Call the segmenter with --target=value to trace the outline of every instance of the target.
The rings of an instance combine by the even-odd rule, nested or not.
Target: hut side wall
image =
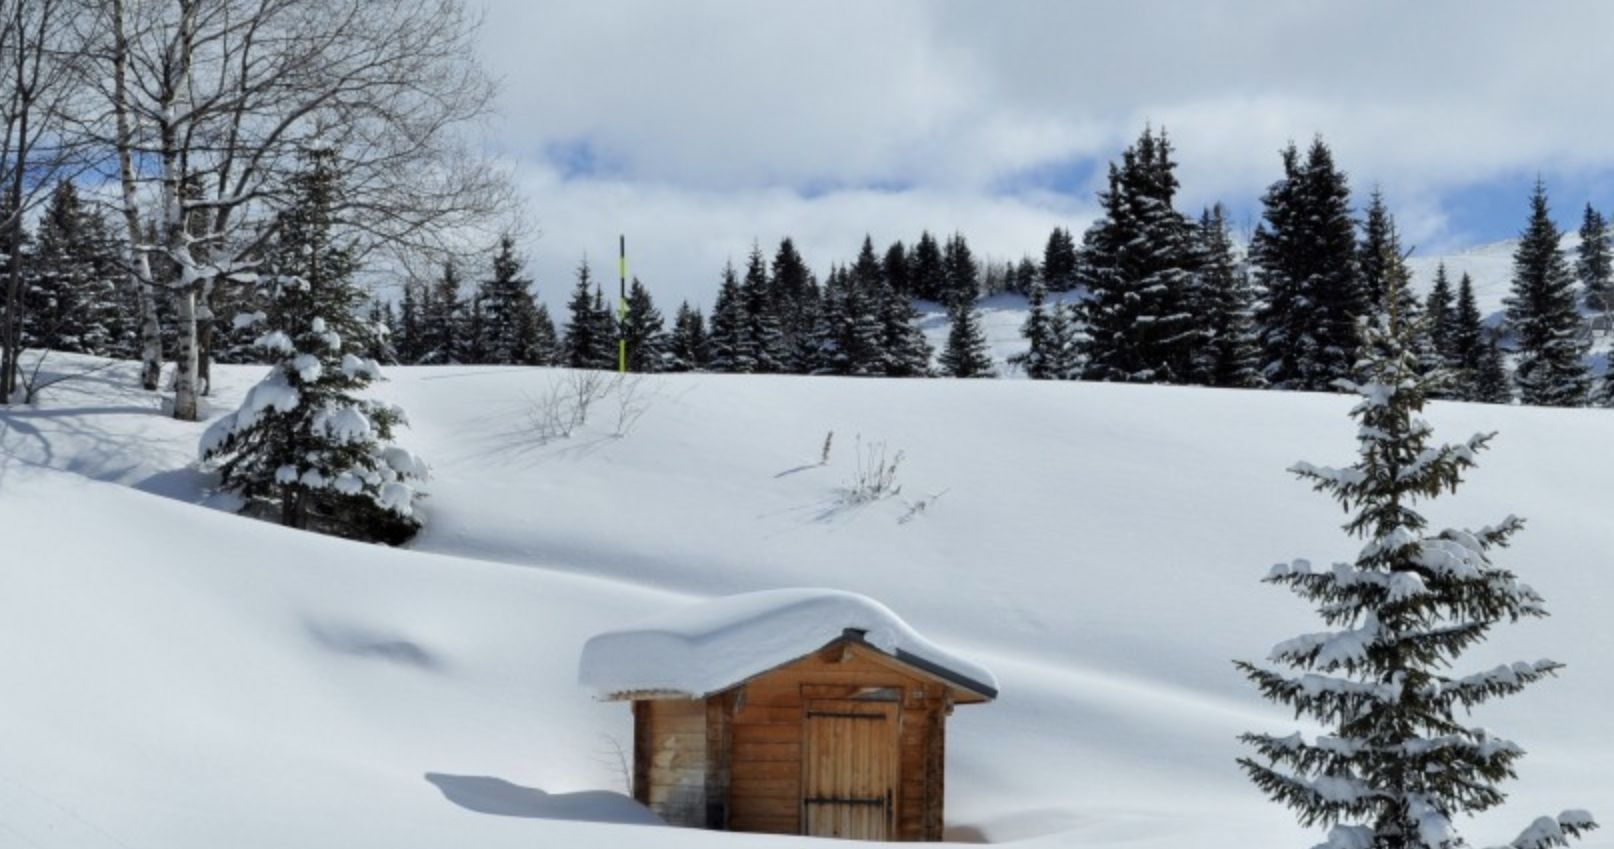
[[[900,693],[899,768],[895,823],[896,840],[941,840],[943,803],[942,749],[947,695],[941,685],[904,673],[852,645],[840,645],[809,656],[747,682],[732,701],[729,739],[732,750],[728,780],[728,827],[736,831],[800,834],[802,830],[802,745],[807,702],[814,698],[837,699],[854,697],[862,690],[892,687]]]
[[[635,701],[634,797],[674,826],[708,827],[707,792],[708,754],[707,702],[681,699]]]

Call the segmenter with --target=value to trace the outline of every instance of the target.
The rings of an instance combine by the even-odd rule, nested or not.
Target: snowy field
[[[531,412],[562,371],[492,367],[392,369],[378,394],[405,407],[414,423],[401,440],[433,464],[424,534],[406,551],[297,533],[226,513],[192,460],[204,426],[170,421],[124,365],[48,390],[40,407],[0,411],[0,848],[76,849],[641,847],[767,849],[808,840],[665,829],[624,796],[628,709],[592,700],[576,681],[584,641],[695,598],[790,586],[841,588],[879,598],[927,638],[996,674],[1003,695],[995,704],[960,707],[948,726],[948,836],[962,842],[1013,842],[1028,848],[1221,846],[1285,849],[1319,842],[1244,780],[1235,765],[1242,730],[1290,731],[1292,718],[1257,696],[1230,665],[1320,625],[1292,595],[1258,582],[1275,561],[1349,559],[1360,546],[1337,530],[1343,514],[1283,470],[1296,460],[1349,463],[1354,431],[1347,397],[1025,381],[906,381],[668,375],[642,380],[632,401],[642,414],[618,436],[619,398],[598,401],[588,424],[565,439],[541,440]],[[1429,415],[1444,439],[1501,431],[1466,488],[1427,510],[1434,522],[1480,526],[1516,512],[1530,521],[1500,561],[1546,595],[1553,618],[1501,629],[1470,658],[1472,668],[1548,656],[1568,664],[1562,677],[1485,708],[1476,720],[1528,749],[1508,806],[1460,826],[1476,847],[1509,841],[1536,816],[1579,806],[1614,819],[1614,624],[1614,412],[1435,404]],[[856,506],[842,498],[863,454],[902,451],[896,496]],[[262,367],[220,367],[213,416],[231,410]],[[1607,829],[1580,845],[1614,848]]]

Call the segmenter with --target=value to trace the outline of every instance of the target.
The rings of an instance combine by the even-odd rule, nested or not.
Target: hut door
[[[805,835],[874,840],[889,840],[894,831],[899,749],[899,704],[888,702],[816,700],[809,703],[805,722],[803,754],[803,822]]]

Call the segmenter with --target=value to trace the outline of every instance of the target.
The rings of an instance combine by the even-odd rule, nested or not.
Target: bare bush
[[[897,473],[905,454],[901,449],[889,454],[885,441],[870,442],[866,449],[859,436],[855,442],[857,464],[853,479],[849,481],[843,492],[843,500],[850,504],[862,504],[897,495],[901,490],[901,485],[896,482]]]
[[[613,435],[619,438],[624,437],[629,433],[649,407],[655,392],[644,392],[644,374],[625,375],[619,374],[611,388],[617,400],[617,423]]]
[[[822,448],[819,466],[826,466],[829,464],[834,433],[833,430],[827,432]]]
[[[572,369],[551,383],[545,393],[532,402],[529,417],[534,430],[542,442],[568,438],[587,423],[593,406],[609,398],[615,398],[616,421],[611,435],[619,438],[628,435],[650,406],[655,393],[647,390],[643,375],[614,375],[598,370]]]

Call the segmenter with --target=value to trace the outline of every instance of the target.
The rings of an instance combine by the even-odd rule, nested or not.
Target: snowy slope
[[[407,443],[435,465],[425,533],[411,551],[392,551],[299,534],[200,507],[206,477],[184,467],[202,427],[164,420],[124,368],[55,389],[41,409],[0,413],[0,534],[22,542],[0,561],[0,845],[31,846],[780,846],[794,841],[583,822],[644,816],[617,795],[624,783],[611,740],[628,741],[625,709],[592,702],[575,683],[582,642],[699,597],[789,586],[831,586],[880,599],[930,639],[995,671],[1003,693],[996,704],[960,707],[950,726],[948,819],[954,839],[1029,840],[1028,846],[1307,845],[1308,835],[1243,781],[1233,765],[1240,730],[1289,730],[1292,720],[1253,695],[1228,664],[1317,625],[1297,600],[1257,582],[1274,561],[1346,559],[1358,547],[1338,533],[1339,511],[1282,471],[1292,461],[1348,462],[1353,431],[1344,397],[1080,384],[665,376],[638,385],[645,414],[618,438],[614,398],[596,404],[591,424],[565,440],[539,440],[530,410],[562,372],[485,367],[394,369],[379,393],[411,412]],[[1515,511],[1531,522],[1503,558],[1548,597],[1554,618],[1503,630],[1473,658],[1474,666],[1547,655],[1568,663],[1565,676],[1484,711],[1481,722],[1529,748],[1511,804],[1466,829],[1478,846],[1509,839],[1534,816],[1580,806],[1614,818],[1614,744],[1604,722],[1614,691],[1614,580],[1609,411],[1516,409],[1446,404],[1431,411],[1444,437],[1502,431],[1469,488],[1429,510],[1435,520],[1479,526]],[[859,437],[903,452],[895,498],[850,507],[839,495],[855,474]],[[219,412],[260,374],[257,368],[222,369]],[[826,432],[835,431],[829,464],[818,464]],[[1614,846],[1605,831],[1586,846]]]

